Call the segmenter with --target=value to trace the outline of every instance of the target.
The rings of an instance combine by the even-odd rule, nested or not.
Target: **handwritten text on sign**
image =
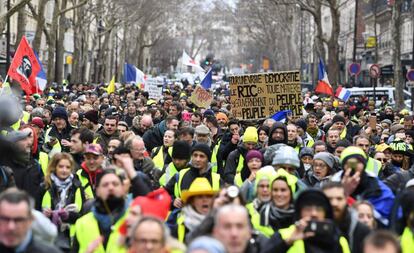
[[[211,93],[204,89],[200,86],[197,86],[194,91],[193,91],[191,96],[190,99],[193,103],[199,107],[206,108],[208,108],[210,105],[213,99],[213,97]]]
[[[266,73],[236,76],[230,76],[230,84],[232,111],[233,115],[239,119],[262,119],[272,116],[275,112],[283,110],[291,110],[295,118],[302,114],[302,110],[303,100],[301,94],[300,75],[299,71],[291,71],[289,72],[282,72]]]

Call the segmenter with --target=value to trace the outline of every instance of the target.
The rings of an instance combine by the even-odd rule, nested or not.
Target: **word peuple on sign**
[[[300,75],[299,71],[289,71],[285,72],[263,73],[235,76],[230,76],[230,99],[232,106],[232,112],[234,117],[244,120],[250,119],[263,119],[271,116],[276,112],[283,110],[291,110],[294,117],[299,117],[302,113],[303,102],[301,94]]]

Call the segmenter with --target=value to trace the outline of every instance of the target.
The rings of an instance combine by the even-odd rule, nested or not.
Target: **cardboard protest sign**
[[[206,108],[208,108],[210,105],[213,99],[213,98],[212,94],[198,85],[192,93],[191,98],[190,96],[190,101],[199,107]]]
[[[230,76],[230,99],[232,106],[232,115],[238,119],[261,119],[268,118],[276,112],[283,110],[291,110],[294,117],[299,117],[302,113],[302,109],[303,103],[301,94],[300,73],[299,71],[290,71],[286,72],[263,73],[235,76]]]
[[[148,78],[146,81],[144,88],[144,91],[147,91],[149,94],[149,98],[155,99],[156,100],[160,100],[162,97],[163,85],[163,81],[159,80],[155,78]]]

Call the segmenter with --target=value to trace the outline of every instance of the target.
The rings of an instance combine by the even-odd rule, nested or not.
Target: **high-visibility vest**
[[[241,173],[237,173],[235,176],[234,180],[234,184],[240,188],[242,186],[243,182],[241,175]]]
[[[185,217],[184,219],[184,214],[180,213],[178,216],[177,221],[177,240],[183,243],[184,243],[185,237],[185,227],[184,223]]]
[[[343,130],[340,134],[340,138],[341,140],[346,139],[347,129],[345,126]]]
[[[402,249],[402,253],[409,253],[413,252],[414,246],[414,235],[409,227],[406,227],[404,230],[400,240],[401,245]]]
[[[46,175],[49,161],[49,157],[48,154],[42,151],[40,151],[39,154],[39,163],[43,172],[43,175]]]
[[[157,147],[152,150],[153,154],[154,154],[152,159],[154,163],[155,167],[161,170],[164,168],[165,163],[164,150],[163,146],[159,147]],[[171,158],[172,156],[172,147],[169,147],[168,150],[168,154]]]
[[[182,181],[185,175],[190,169],[191,168],[186,168],[188,169],[183,169],[178,172],[178,179],[174,187],[174,194],[175,198],[180,198],[181,196],[181,191],[182,193],[181,187]],[[212,189],[215,191],[219,191],[220,189],[220,175],[216,173],[212,172],[211,171],[212,181]]]
[[[366,169],[366,171],[371,173],[376,176],[378,176],[382,168],[382,166],[381,162],[373,158],[369,157],[367,163],[365,171]]]
[[[240,173],[242,170],[244,166],[244,158],[240,153],[239,158],[238,164],[236,169],[236,173]]]
[[[217,156],[219,148],[221,144],[221,140],[214,146],[211,158],[212,171],[216,173],[217,173],[218,165],[217,160]]]
[[[286,253],[305,253],[305,245],[303,240],[298,240],[293,243],[293,244]],[[295,230],[295,225],[291,225],[290,227],[278,230],[283,240],[287,239],[292,235]],[[342,249],[342,253],[349,253],[351,252],[347,241],[345,237],[340,236],[339,241],[340,244]]]
[[[85,177],[81,174],[83,170],[81,169],[79,169],[76,173],[78,176],[79,181],[80,179],[81,185],[84,189],[85,197],[87,199],[93,199],[95,195],[93,190],[92,186],[89,181],[89,178]]]
[[[75,230],[76,238],[79,244],[79,253],[84,253],[90,244],[92,242],[101,236],[98,223],[92,212],[90,212],[77,220],[75,224]],[[119,242],[120,233],[119,232],[119,228],[123,223],[125,219],[125,213],[114,225],[111,233],[109,236],[107,244],[105,250],[102,244],[98,246],[94,253],[110,253],[114,252],[121,253],[126,253],[127,249]]]
[[[76,206],[78,211],[80,212],[82,208],[83,204],[82,193],[80,188],[78,188],[75,193],[75,198],[74,203]],[[42,209],[48,208],[52,208],[52,201],[50,193],[50,191],[46,191],[42,199]],[[72,239],[75,234],[75,229],[74,224],[71,224],[70,227],[70,236]]]
[[[178,171],[173,162],[170,162],[168,166],[166,167],[165,172],[161,177],[160,176],[159,182],[161,186],[165,186],[168,182]]]
[[[251,218],[251,222],[253,226],[254,229],[260,232],[265,236],[269,238],[274,234],[274,230],[269,226],[264,226],[260,224],[260,213],[254,208],[253,203],[250,203],[246,205],[246,207],[248,210]]]

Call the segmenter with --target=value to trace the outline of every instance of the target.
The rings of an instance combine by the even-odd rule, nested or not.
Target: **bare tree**
[[[7,22],[8,19],[17,12],[25,6],[31,0],[20,0],[19,2],[15,3],[13,7],[4,14],[0,16],[0,31],[3,32],[6,26]]]
[[[404,80],[402,72],[401,57],[401,50],[400,46],[401,40],[401,32],[400,28],[402,19],[401,18],[401,11],[403,0],[395,0],[394,4],[392,7],[391,33],[392,38],[391,40],[392,54],[392,58],[394,69],[394,82],[396,90],[396,105],[398,109],[404,109],[404,95],[403,91],[404,87]]]

